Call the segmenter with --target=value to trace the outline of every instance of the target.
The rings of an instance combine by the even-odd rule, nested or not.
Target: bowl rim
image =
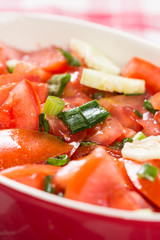
[[[43,191],[30,187],[23,184],[19,183],[4,176],[0,175],[0,184],[6,187],[17,191],[21,193],[49,203],[53,203],[63,207],[72,209],[73,210],[77,210],[91,214],[95,214],[107,217],[115,218],[123,220],[127,220],[143,222],[160,222],[160,213],[152,213],[151,211],[143,209],[134,211],[122,210],[112,208],[104,207],[72,200],[47,193]],[[57,21],[65,23],[65,22],[78,25],[85,26],[95,29],[97,29],[120,36],[124,37],[148,46],[152,48],[156,49],[160,51],[160,47],[158,45],[151,43],[147,40],[124,31],[95,23],[80,19],[58,15],[53,14],[35,13],[24,13],[7,11],[7,12],[0,13],[0,20],[2,16],[3,17],[10,19],[28,18],[31,19],[47,19],[53,21]]]

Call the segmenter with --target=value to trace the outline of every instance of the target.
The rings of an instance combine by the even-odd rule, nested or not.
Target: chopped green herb
[[[109,148],[118,149],[122,149],[123,145],[123,143],[119,141],[114,142],[112,145],[111,144]]]
[[[52,116],[56,116],[58,113],[62,111],[65,105],[65,102],[60,98],[53,96],[48,96],[43,108],[43,112],[48,115]]]
[[[89,128],[93,127],[93,126],[102,121],[106,118],[110,116],[110,113],[100,106],[96,99],[92,101],[78,107],[59,113],[58,116],[60,119],[64,121],[69,128],[72,134],[74,134],[86,129]]]
[[[159,110],[155,110],[149,100],[144,100],[144,105],[143,103],[144,108],[154,114]]]
[[[147,93],[134,93],[130,94],[125,94],[125,96],[134,96],[145,95]]]
[[[156,167],[150,164],[146,163],[144,163],[137,174],[139,177],[144,178],[150,181],[154,182],[159,171],[160,170]]]
[[[147,137],[146,136],[146,135],[140,131],[141,132],[137,132],[132,138],[133,141],[137,140],[141,140]]]
[[[62,155],[58,156],[55,158],[49,158],[47,161],[48,164],[56,166],[62,166],[66,164],[70,161],[70,159],[67,154]]]
[[[89,142],[87,141],[85,142],[81,142],[80,146],[90,146],[97,145],[97,144],[93,142]]]
[[[49,82],[49,91],[48,95],[57,96],[57,97],[61,97],[63,92],[66,85],[70,80],[71,76],[70,74],[56,74],[52,76],[50,80],[49,78],[48,84]]]
[[[93,94],[92,97],[93,99],[97,99],[98,100],[105,97],[104,93],[101,92],[97,92]]]
[[[121,141],[123,142],[118,141],[114,142],[110,147],[110,148],[117,149],[122,149],[125,143],[128,142],[132,142],[134,141],[130,138],[125,138]]]
[[[49,193],[55,193],[55,190],[52,186],[52,180],[53,176],[51,175],[49,175],[45,177],[44,182],[44,191],[48,192]]]
[[[127,142],[133,142],[133,139],[129,138],[124,138],[122,142],[123,144],[123,145]]]
[[[49,123],[47,119],[45,117],[45,113],[42,112],[39,116],[39,131],[43,131],[42,130],[47,133],[49,133],[50,129]]]
[[[62,49],[57,49],[62,52],[63,56],[65,57],[68,62],[69,65],[72,66],[81,66],[81,64],[80,60],[71,55],[69,52]]]
[[[142,113],[141,113],[137,110],[135,108],[134,112],[138,117],[142,118],[143,114],[142,116]]]
[[[17,59],[10,59],[12,60],[8,60],[6,63],[6,65],[8,69],[9,73],[12,73],[15,67],[19,62]]]

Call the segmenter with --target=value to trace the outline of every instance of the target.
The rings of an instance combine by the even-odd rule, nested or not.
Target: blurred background
[[[160,0],[78,0],[15,0],[0,0],[0,11],[30,12],[34,13],[46,13],[55,14],[73,17],[79,18],[109,26],[129,32],[145,38],[151,42],[160,45]]]

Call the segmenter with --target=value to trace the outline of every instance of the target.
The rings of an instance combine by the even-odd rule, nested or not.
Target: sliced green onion
[[[110,148],[117,149],[122,149],[125,143],[128,142],[132,142],[134,141],[130,138],[125,138],[121,141],[123,142],[118,141],[114,142],[110,147]]]
[[[51,175],[49,175],[45,177],[44,182],[44,191],[45,191],[49,193],[55,193],[55,189],[53,188],[51,182],[52,184],[52,180],[53,176]]]
[[[125,94],[125,96],[134,96],[145,95],[147,93],[134,93],[130,94]]]
[[[80,146],[91,146],[98,145],[96,143],[87,141],[85,142],[81,142]]]
[[[146,163],[144,163],[137,174],[139,177],[144,178],[150,181],[154,182],[157,175],[159,171],[160,170],[156,167],[150,164]]]
[[[105,97],[104,93],[100,92],[95,92],[92,96],[93,99],[97,99],[98,100]]]
[[[7,61],[6,60],[6,65],[8,69],[9,73],[12,73],[15,67],[19,62],[17,59],[12,59]]]
[[[144,108],[154,114],[159,110],[154,109],[152,105],[149,100],[144,100],[144,105],[143,103]]]
[[[100,106],[97,100],[93,100],[93,101],[88,102],[84,104],[79,107],[88,123],[88,128],[90,128],[97,124],[98,123],[102,121],[111,115],[110,114],[107,110],[106,110]]]
[[[111,146],[110,144],[109,148],[116,149],[122,149],[123,145],[123,143],[119,141],[114,142]]]
[[[52,95],[54,96],[61,97],[64,89],[66,85],[70,80],[71,76],[70,74],[56,74],[52,76],[50,80],[49,78],[48,84],[49,82],[49,91],[48,95]]]
[[[61,51],[63,55],[66,59],[69,65],[72,66],[81,66],[81,64],[80,60],[71,55],[69,52],[62,49],[57,49]]]
[[[106,118],[110,116],[110,113],[100,106],[96,99],[92,101],[87,103],[79,107],[74,108],[67,111],[62,112],[59,114],[58,115],[59,118],[64,121],[69,128],[72,134],[74,134],[86,129],[89,128],[93,127],[93,126],[102,121]]]
[[[45,113],[42,112],[39,116],[39,131],[42,131],[42,128],[44,132],[49,133],[50,129],[50,126],[48,121],[45,117]]]
[[[80,109],[79,108],[79,107],[75,108],[74,108],[67,111],[62,112],[58,114],[58,117],[65,122],[65,123],[69,128],[70,132],[73,134],[77,133],[88,128],[88,123],[84,116],[83,115]]]
[[[124,138],[122,141],[123,145],[127,142],[133,142],[133,139],[129,138]]]
[[[53,116],[55,116],[62,111],[65,105],[65,102],[60,98],[53,96],[48,96],[43,108],[43,112],[48,115]]]
[[[143,114],[142,116],[142,112],[141,114],[138,110],[134,109],[134,113],[139,117],[142,118]]]
[[[56,166],[62,166],[66,164],[70,161],[70,159],[67,154],[63,154],[65,155],[61,155],[55,158],[49,158],[47,161],[48,164]]]
[[[140,131],[136,133],[132,138],[133,141],[137,140],[141,140],[147,137],[146,136],[143,132],[142,132]]]

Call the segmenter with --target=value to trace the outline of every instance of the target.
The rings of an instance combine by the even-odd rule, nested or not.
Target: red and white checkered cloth
[[[34,12],[55,14],[74,17],[94,22],[124,30],[146,38],[152,42],[160,45],[160,0],[4,0],[0,0],[0,11]]]

